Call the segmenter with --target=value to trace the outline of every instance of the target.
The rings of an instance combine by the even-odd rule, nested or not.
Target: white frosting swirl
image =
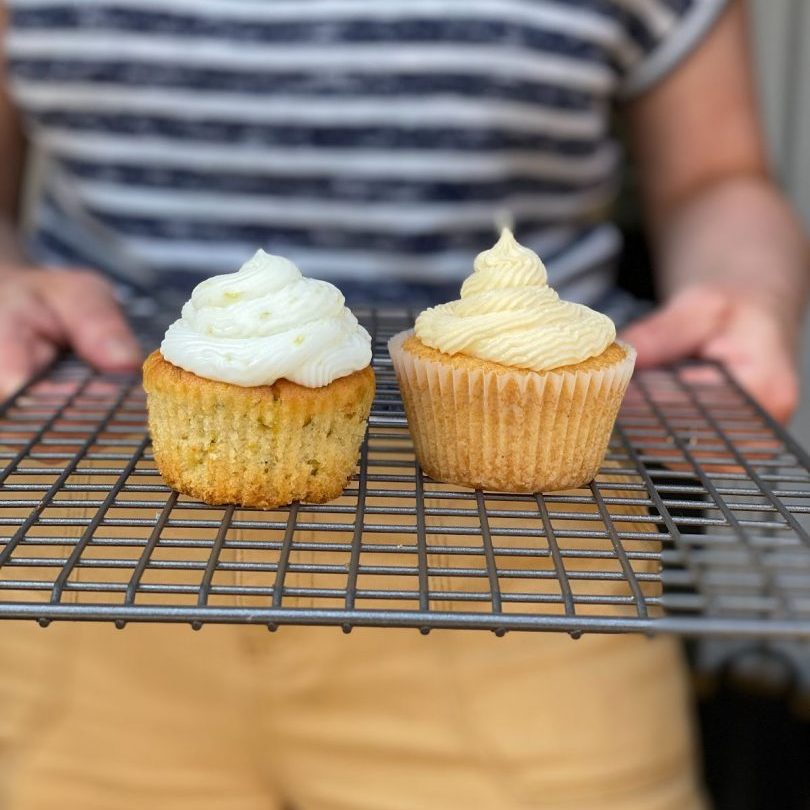
[[[556,292],[548,286],[546,269],[536,254],[516,241],[510,230],[504,228],[495,247],[476,256],[474,272],[462,285],[460,299],[423,311],[416,320],[415,334],[424,344],[448,354],[463,354],[513,367],[544,371],[580,362],[602,353],[615,339],[615,326],[609,318],[582,305],[561,300]]]
[[[341,292],[328,282],[304,278],[292,261],[259,251],[236,272],[209,278],[197,285],[190,299],[182,308],[181,318],[170,326],[161,345],[161,353],[166,360],[201,377],[247,387],[272,384],[281,377],[311,388],[322,387],[339,378],[364,368],[371,363],[371,338],[346,306]]]

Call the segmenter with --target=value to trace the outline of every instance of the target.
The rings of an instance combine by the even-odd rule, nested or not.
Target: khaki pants
[[[194,634],[187,626],[129,625],[121,632],[109,625],[56,623],[44,631],[32,623],[0,622],[0,810],[181,810],[270,810],[289,807],[298,810],[506,810],[521,808],[581,810],[685,810],[703,807],[695,770],[690,707],[683,664],[675,641],[627,636],[588,636],[576,641],[559,634],[512,633],[500,639],[485,631],[436,631],[424,638],[415,630],[357,629],[347,637],[337,628],[283,627],[274,635],[259,627],[209,626]],[[502,580],[502,590],[546,592],[558,586],[547,580]],[[572,582],[573,588],[623,593],[623,583]],[[431,588],[482,589],[481,580],[449,583],[432,575]],[[75,579],[121,578],[122,572],[75,569]],[[312,575],[289,573],[288,585],[313,586]],[[267,584],[267,574],[237,576],[237,584]],[[151,571],[150,580],[178,581],[181,572]],[[552,567],[551,561],[515,559],[511,566]],[[267,560],[267,553],[228,552],[243,560]],[[315,551],[299,561],[331,561],[329,554]],[[447,557],[432,564],[464,565],[466,560]],[[434,533],[431,543],[458,542]],[[311,540],[329,539],[328,533],[312,533]],[[188,572],[189,583],[199,581],[199,572]],[[363,587],[380,584],[371,576]],[[380,555],[373,561],[397,563]],[[73,590],[63,600],[79,599]]]
[[[182,626],[130,626],[121,632],[107,625],[55,624],[45,632],[31,624],[0,624],[0,740],[3,810],[166,808],[253,810],[290,806],[302,810],[440,808],[543,808],[681,810],[700,806],[693,766],[688,702],[682,664],[674,642],[633,637],[585,637],[577,641],[558,635],[511,634],[501,640],[481,631],[436,632],[424,638],[415,631],[357,629],[348,637],[335,628],[282,628],[274,635],[261,628],[207,627],[197,634]]]

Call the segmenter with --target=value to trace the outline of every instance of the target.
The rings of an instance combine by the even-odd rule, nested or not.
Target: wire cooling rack
[[[433,482],[417,466],[386,345],[388,338],[411,323],[405,311],[368,311],[360,315],[373,333],[378,391],[357,475],[340,499],[324,505],[297,504],[271,512],[208,506],[168,490],[156,470],[146,430],[144,394],[137,376],[101,375],[68,357],[7,402],[0,411],[0,617],[63,620],[186,622],[198,629],[207,623],[310,624],[431,628],[588,632],[675,632],[692,635],[810,637],[810,457],[716,366],[703,365],[637,373],[627,395],[602,473],[587,490],[539,495],[480,492]]]

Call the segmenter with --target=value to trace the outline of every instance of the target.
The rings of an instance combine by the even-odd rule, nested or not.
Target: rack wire
[[[438,483],[425,476],[417,465],[385,343],[412,321],[405,311],[371,310],[359,313],[373,335],[378,390],[357,475],[340,498],[323,506],[303,503],[272,511],[207,506],[168,489],[156,470],[146,430],[145,400],[138,376],[98,374],[75,358],[66,357],[0,407],[0,619],[108,620],[123,628],[129,622],[252,623],[274,630],[285,624],[400,627],[489,629],[500,635],[510,630],[585,632],[672,632],[701,636],[810,637],[810,456],[743,392],[721,367],[702,363],[637,373],[627,394],[602,473],[587,490],[532,495],[484,492]]]

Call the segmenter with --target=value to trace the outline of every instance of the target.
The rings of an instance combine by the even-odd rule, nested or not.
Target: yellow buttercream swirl
[[[543,371],[577,363],[600,354],[616,339],[615,327],[611,319],[583,305],[561,300],[556,292],[548,286],[546,268],[534,252],[518,243],[510,230],[505,227],[493,249],[478,254],[474,263],[474,273],[463,282],[460,299],[425,310],[416,319],[415,334],[424,344],[448,354],[462,354],[512,367]]]

